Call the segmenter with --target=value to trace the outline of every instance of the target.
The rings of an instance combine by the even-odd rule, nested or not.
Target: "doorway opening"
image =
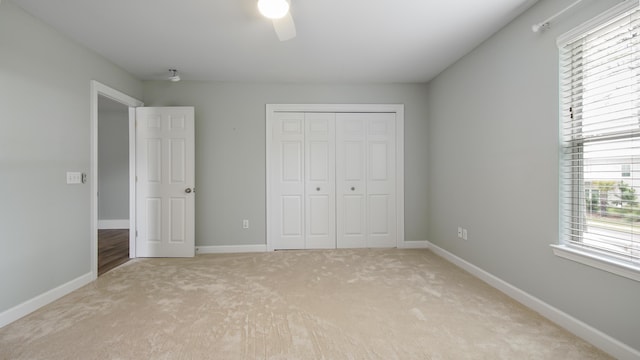
[[[129,187],[129,125],[129,107],[102,95],[98,95],[98,276],[128,261],[130,256],[129,249],[130,237],[129,204],[130,200]]]
[[[91,169],[90,173],[91,195],[91,270],[93,279],[107,271],[125,262],[130,258],[135,258],[135,230],[136,226],[135,215],[135,107],[143,106],[142,102],[96,81],[91,81]],[[99,237],[103,240],[100,244]]]

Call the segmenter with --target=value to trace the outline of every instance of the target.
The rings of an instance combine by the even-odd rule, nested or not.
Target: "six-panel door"
[[[195,212],[194,111],[192,107],[136,108],[136,185],[137,207],[136,211],[137,231],[136,251],[139,257],[192,257],[195,253]]]

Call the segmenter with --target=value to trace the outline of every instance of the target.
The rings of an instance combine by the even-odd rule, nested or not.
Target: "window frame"
[[[562,129],[564,124],[562,95],[563,91],[561,83],[562,79],[562,59],[560,50],[559,57],[559,96],[560,100],[559,109],[559,133],[560,137],[559,158],[559,239],[558,243],[551,245],[554,255],[602,270],[640,282],[640,264],[626,261],[604,252],[573,245],[566,242],[564,226],[565,219],[564,212],[564,198],[562,180],[562,176],[566,161],[564,151],[566,145],[562,137]],[[640,7],[640,2],[636,0],[626,0],[603,13],[562,35],[557,40],[557,46],[561,50],[566,46],[594,29],[603,25],[629,11]],[[583,188],[578,190],[584,193],[584,183],[578,182]],[[582,153],[580,152],[576,160],[581,161]],[[573,215],[576,210],[570,210]],[[585,140],[579,140],[583,144]]]

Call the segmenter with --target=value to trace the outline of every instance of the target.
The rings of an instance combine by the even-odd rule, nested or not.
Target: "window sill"
[[[591,252],[570,247],[566,245],[550,245],[553,249],[554,255],[586,265],[600,269],[608,272],[640,282],[640,268],[619,260],[614,259]]]

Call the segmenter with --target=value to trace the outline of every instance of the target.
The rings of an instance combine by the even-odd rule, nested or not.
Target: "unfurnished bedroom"
[[[197,1],[0,0],[0,333],[0,359],[640,359],[640,155],[637,144],[640,139],[640,2],[636,0],[341,1],[279,0]]]

